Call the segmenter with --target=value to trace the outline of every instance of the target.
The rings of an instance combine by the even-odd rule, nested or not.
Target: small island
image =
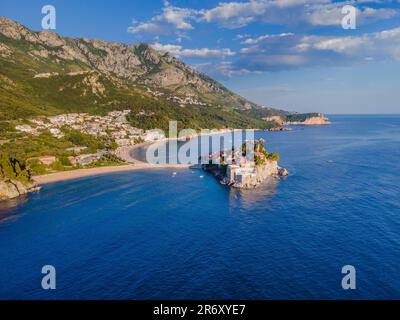
[[[265,142],[262,138],[251,143],[243,144],[240,149],[234,149],[225,151],[221,151],[217,154],[209,154],[209,163],[202,166],[204,170],[211,173],[219,180],[221,184],[227,185],[235,188],[250,189],[258,187],[264,181],[271,177],[281,177],[288,176],[288,171],[278,165],[279,158],[279,154],[275,153],[269,153],[265,148]]]

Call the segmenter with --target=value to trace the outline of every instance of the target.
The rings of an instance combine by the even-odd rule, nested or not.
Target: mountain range
[[[10,19],[0,17],[0,112],[0,121],[12,121],[42,115],[51,115],[63,113],[82,112],[97,114],[104,114],[112,110],[132,109],[129,121],[133,126],[144,129],[160,128],[167,129],[169,120],[177,120],[180,127],[197,129],[204,128],[253,128],[266,129],[277,125],[270,117],[279,116],[284,120],[292,115],[284,111],[262,107],[234,93],[218,82],[190,67],[168,53],[160,52],[143,43],[132,45],[82,38],[67,38],[50,31],[33,31]]]

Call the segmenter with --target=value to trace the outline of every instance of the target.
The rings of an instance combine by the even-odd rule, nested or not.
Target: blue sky
[[[57,32],[64,36],[96,38],[127,43],[148,42],[159,50],[169,51],[189,64],[219,80],[231,89],[260,104],[299,112],[318,111],[329,113],[400,113],[400,0],[371,0],[349,1],[317,0],[251,0],[233,1],[177,0],[125,1],[87,0],[49,1],[27,0],[12,1],[2,0],[0,4],[0,15],[13,19],[36,31],[41,29],[41,8],[48,4],[54,5],[57,11]],[[355,31],[342,29],[342,7],[351,4],[357,11],[357,23]]]

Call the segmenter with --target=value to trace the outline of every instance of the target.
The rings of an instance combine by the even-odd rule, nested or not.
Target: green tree
[[[280,155],[277,153],[271,153],[273,154],[269,154],[268,159],[274,161],[279,161],[280,159]]]
[[[57,160],[51,165],[51,169],[52,169],[56,171],[64,171],[65,169],[65,168],[62,163],[58,160]]]
[[[35,159],[29,162],[29,168],[30,168],[33,175],[41,175],[46,174],[47,171],[45,166],[39,161]]]
[[[90,153],[91,152],[95,152],[99,149],[104,149],[106,146],[106,142],[103,140],[94,136],[75,130],[71,130],[66,132],[65,139],[77,146],[84,146],[88,147]]]
[[[256,166],[259,166],[265,164],[266,160],[265,162],[265,158],[261,157],[257,157],[256,156],[255,161]]]
[[[30,182],[30,175],[25,163],[22,162],[6,153],[2,152],[0,154],[0,174],[2,178],[7,178],[17,180],[24,182]]]
[[[72,166],[72,165],[70,161],[67,156],[62,156],[61,158],[60,156],[60,161],[63,166]]]

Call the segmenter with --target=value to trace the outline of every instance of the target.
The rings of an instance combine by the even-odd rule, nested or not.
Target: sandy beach
[[[133,171],[138,170],[161,169],[185,169],[190,167],[189,165],[177,164],[165,164],[161,165],[141,164],[137,164],[135,165],[128,165],[105,167],[101,167],[75,170],[59,172],[54,173],[40,176],[34,176],[33,178],[35,182],[39,185],[43,185],[55,182],[70,180],[76,179],[84,177],[94,176],[111,173]]]
[[[58,172],[39,176],[34,176],[33,179],[39,185],[43,185],[56,182],[76,179],[84,177],[93,176],[111,173],[140,170],[161,169],[186,169],[192,166],[188,164],[151,164],[137,160],[131,156],[131,152],[135,149],[150,145],[154,143],[166,142],[177,139],[168,139],[168,138],[161,141],[153,142],[146,142],[132,146],[118,148],[116,155],[126,161],[127,165],[104,167],[100,167]],[[228,129],[224,130],[221,130],[208,133],[207,135],[224,134],[224,133],[236,131],[235,129]],[[201,137],[201,133],[196,135],[192,135],[190,138]]]

